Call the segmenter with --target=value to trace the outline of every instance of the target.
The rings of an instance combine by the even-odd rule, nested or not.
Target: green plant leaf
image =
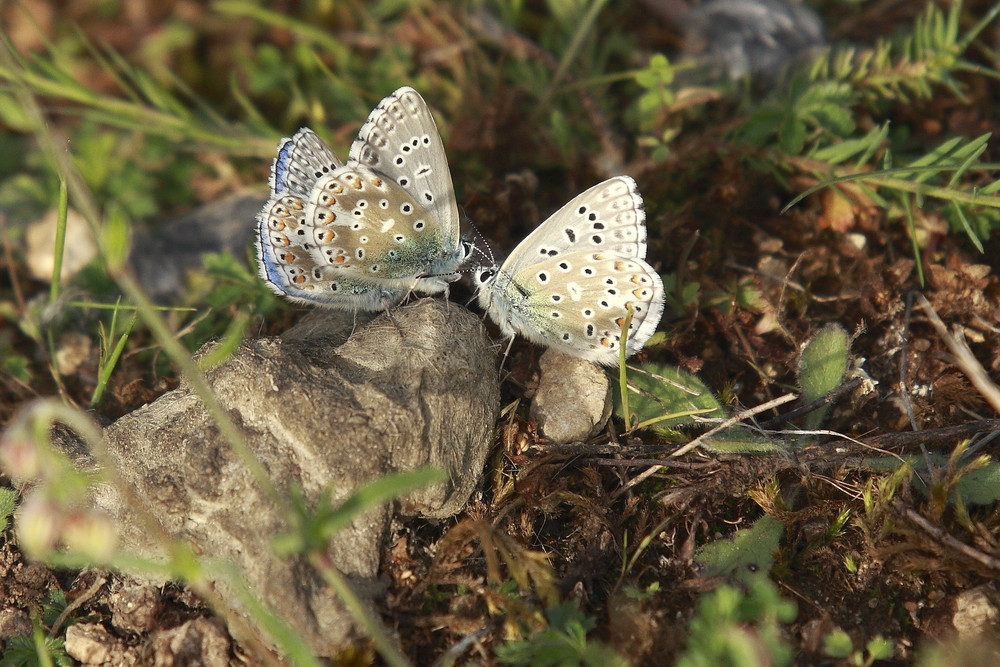
[[[1000,464],[992,462],[983,467],[967,472],[959,479],[950,502],[955,502],[955,496],[961,497],[962,502],[969,505],[992,505],[1000,500]]]
[[[691,621],[685,651],[675,663],[679,667],[707,667],[715,665],[766,665],[781,666],[791,664],[794,651],[783,635],[780,623],[788,623],[795,619],[797,612],[794,602],[782,599],[775,584],[765,577],[753,583],[746,592],[735,587],[724,585],[705,595],[699,600],[696,612]]]
[[[639,423],[654,422],[659,428],[693,423],[695,414],[701,417],[722,419],[727,416],[722,406],[709,389],[695,376],[670,365],[646,364],[636,367],[628,366],[628,386],[630,411],[637,416]],[[621,403],[620,389],[616,394],[616,412],[629,424],[628,416],[621,414]]]
[[[594,620],[581,612],[574,603],[562,603],[545,610],[549,626],[543,630],[536,632],[529,640],[505,642],[497,647],[495,656],[498,664],[539,667],[557,667],[575,665],[591,667],[625,667],[629,664],[609,647],[596,640],[588,640],[587,634],[595,625]]]
[[[854,652],[854,648],[852,639],[846,632],[838,628],[826,635],[823,639],[824,649],[824,653],[830,657],[846,659]]]
[[[749,528],[737,531],[731,538],[727,538],[708,543],[700,548],[696,556],[696,562],[700,565],[705,576],[724,576],[736,582],[748,585],[757,580],[766,579],[774,563],[773,555],[778,546],[784,530],[784,524],[765,514]]]
[[[0,519],[4,523],[0,527],[0,531],[5,530],[9,527],[10,518],[16,508],[18,493],[12,489],[4,488],[0,488]]]
[[[867,642],[866,649],[870,660],[874,661],[881,660],[887,660],[893,657],[895,653],[895,648],[892,642],[880,636],[878,636]]]
[[[849,337],[845,329],[838,324],[830,324],[819,331],[805,346],[800,357],[798,373],[803,403],[808,403],[818,399],[839,386],[847,369],[849,354]],[[826,416],[830,406],[824,406],[807,415],[805,421],[807,428],[813,429],[818,428]]]
[[[773,454],[783,451],[787,448],[780,441],[752,433],[740,426],[726,429],[715,435],[705,438],[700,445],[707,450],[717,453],[734,454]]]

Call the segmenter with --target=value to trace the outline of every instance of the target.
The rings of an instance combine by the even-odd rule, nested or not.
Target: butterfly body
[[[623,176],[604,181],[574,198],[523,240],[501,266],[481,266],[474,274],[479,303],[497,323],[505,337],[518,333],[530,340],[605,365],[617,365],[625,317],[631,309],[633,318],[626,342],[626,357],[638,351],[655,330],[662,313],[664,296],[661,278],[645,260],[646,238],[642,201],[631,178]]]

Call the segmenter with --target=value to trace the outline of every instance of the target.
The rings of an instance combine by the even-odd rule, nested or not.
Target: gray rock
[[[538,424],[544,436],[558,443],[585,441],[602,430],[611,414],[611,400],[610,383],[606,371],[593,363],[548,349],[539,358],[540,374],[539,383],[530,408],[530,418]]]
[[[692,8],[680,18],[685,34],[685,55],[696,63],[697,72],[686,76],[712,80],[727,79],[735,81],[747,76],[765,85],[774,85],[786,67],[803,62],[817,54],[826,43],[823,25],[818,15],[807,6],[795,0],[709,0]]]
[[[150,664],[159,665],[184,665],[194,667],[226,667],[244,663],[230,659],[230,641],[224,628],[216,621],[206,618],[195,618],[175,628],[157,632],[150,641],[148,652],[152,654]]]
[[[65,649],[67,654],[84,665],[134,665],[139,663],[134,651],[127,648],[123,642],[117,639],[101,625],[96,623],[79,623],[68,626],[65,639]]]
[[[479,484],[499,404],[499,385],[494,356],[479,319],[457,304],[427,298],[364,323],[360,317],[354,334],[343,340],[354,324],[350,314],[316,311],[285,337],[244,341],[227,362],[207,372],[205,377],[279,491],[297,484],[311,506],[329,489],[334,502],[348,497],[358,487],[387,473],[437,465],[448,473],[447,482],[409,494],[397,504],[401,512],[435,519],[458,513]],[[200,400],[186,384],[108,426],[105,438],[118,471],[133,491],[133,496],[171,535],[192,542],[199,554],[236,563],[251,588],[320,655],[333,655],[356,635],[355,621],[305,558],[276,556],[269,547],[271,537],[287,530],[286,518],[257,485],[237,455],[222,438]],[[333,538],[328,554],[363,599],[373,599],[380,554],[392,513],[390,506],[370,510]],[[126,546],[155,557],[158,550],[128,504],[110,487],[98,491],[97,503],[118,518]],[[220,580],[214,585],[238,613],[239,605]]]
[[[149,296],[158,302],[168,301],[182,293],[187,272],[203,268],[203,256],[208,253],[228,252],[238,258],[244,257],[254,229],[253,221],[266,200],[262,194],[247,191],[239,192],[181,215],[161,221],[153,226],[137,231],[129,261],[140,283]]]
[[[0,641],[5,641],[17,636],[26,635],[31,634],[32,630],[31,622],[27,613],[23,610],[12,608],[7,608],[0,611]]]

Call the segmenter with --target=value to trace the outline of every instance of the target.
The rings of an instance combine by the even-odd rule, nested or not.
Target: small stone
[[[231,642],[225,630],[217,620],[202,617],[191,620],[180,626],[158,632],[148,644],[152,655],[152,665],[185,665],[203,667],[227,667],[231,664],[230,655]]]
[[[954,601],[954,612],[952,618],[952,624],[960,637],[973,637],[995,633],[1000,619],[1000,612],[996,600],[996,590],[989,584],[985,584],[958,594]]]
[[[55,249],[57,218],[57,209],[51,209],[46,215],[28,226],[25,237],[27,269],[32,278],[46,282],[51,282],[55,261]],[[83,216],[70,208],[67,213],[65,246],[63,254],[60,281],[64,282],[77,273],[96,256],[98,248],[89,227]]]
[[[19,609],[9,608],[0,610],[0,640],[5,641],[14,637],[31,634],[32,628],[28,614],[24,611]]]
[[[137,656],[133,651],[129,650],[107,630],[100,624],[79,623],[72,625],[67,629],[65,641],[66,654],[85,665],[102,665],[106,664],[121,665],[132,665],[137,664]]]
[[[155,626],[157,617],[161,609],[161,597],[158,588],[153,586],[128,584],[110,596],[109,602],[112,612],[112,623],[116,628],[140,634],[152,630]]]
[[[539,359],[540,379],[530,410],[530,418],[537,423],[544,436],[557,443],[584,441],[602,430],[611,414],[611,399],[610,384],[606,371],[591,362],[566,355],[549,348]]]
[[[90,357],[92,349],[91,337],[79,332],[66,332],[59,337],[55,357],[56,366],[60,375],[67,376],[76,372]]]

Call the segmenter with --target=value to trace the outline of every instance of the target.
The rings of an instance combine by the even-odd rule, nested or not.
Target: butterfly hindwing
[[[653,268],[642,259],[621,257],[607,253],[582,250],[563,254],[537,263],[509,275],[502,268],[495,280],[493,289],[504,313],[508,336],[515,331],[534,342],[606,365],[616,365],[625,318],[629,309],[634,311],[625,356],[630,356],[638,351],[655,330],[663,309],[663,289],[661,280]]]
[[[276,158],[272,166],[270,181],[272,199],[284,194],[290,194],[307,200],[313,188],[318,180],[341,166],[341,162],[324,142],[309,128],[302,128],[293,137],[284,139],[279,143]]]
[[[339,274],[335,270],[317,263],[310,249],[311,244],[304,240],[305,201],[298,197],[286,194],[269,201],[258,216],[258,237],[257,250],[261,276],[274,291],[294,301],[347,310],[373,311],[386,309],[404,299],[406,290],[358,280]]]

